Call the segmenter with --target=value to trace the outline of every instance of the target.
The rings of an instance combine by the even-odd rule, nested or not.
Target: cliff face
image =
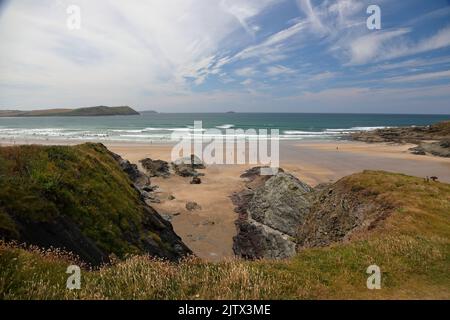
[[[269,258],[286,258],[294,256],[299,249],[310,247],[318,247],[327,246],[333,243],[347,240],[357,235],[373,229],[382,223],[392,212],[393,205],[388,202],[377,200],[377,194],[360,187],[352,181],[354,176],[345,178],[333,184],[312,188],[291,175],[283,172],[271,177],[259,176],[258,170],[252,169],[242,176],[248,178],[249,172],[253,172],[247,184],[247,188],[233,195],[232,200],[237,206],[236,211],[240,215],[236,222],[237,232],[233,247],[235,254],[241,257],[250,259]]]
[[[146,254],[171,260],[177,260],[191,252],[175,233],[170,223],[162,218],[154,209],[145,203],[139,188],[149,183],[149,179],[128,162],[113,154],[100,144],[85,144],[71,147],[63,146],[17,146],[0,148],[0,238],[7,240],[15,240],[42,247],[54,247],[63,248],[80,256],[82,260],[96,266],[108,261],[109,255],[113,254],[122,258],[128,254]]]

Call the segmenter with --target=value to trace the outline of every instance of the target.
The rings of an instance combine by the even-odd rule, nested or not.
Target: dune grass
[[[83,269],[81,290],[66,290],[66,269],[74,258],[58,252],[25,249],[4,243],[0,245],[0,299],[330,299],[334,298],[355,299],[450,299],[450,184],[426,182],[422,179],[398,174],[373,171],[367,171],[344,178],[337,183],[349,185],[356,192],[363,190],[377,201],[389,202],[396,208],[382,226],[350,242],[337,244],[329,247],[302,250],[294,258],[284,261],[246,261],[235,259],[218,263],[209,263],[196,258],[188,258],[177,264],[153,259],[147,256],[132,256],[97,270]],[[366,286],[366,268],[373,264],[379,265],[382,272],[382,290],[368,290]]]

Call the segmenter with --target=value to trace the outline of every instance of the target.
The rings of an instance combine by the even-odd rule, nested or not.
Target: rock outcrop
[[[450,157],[450,139],[447,139],[436,142],[422,142],[416,147],[410,148],[411,153],[419,155],[423,155],[430,154],[435,156],[444,157]]]
[[[129,178],[137,189],[142,190],[150,186],[150,178],[139,170],[136,164],[131,164],[128,160],[124,159],[120,156],[119,155],[109,151],[110,155],[115,159],[120,166],[123,171],[127,174]]]
[[[205,169],[206,167],[204,163],[199,157],[195,155],[190,155],[192,156],[184,157],[180,158],[172,162],[173,165],[178,166],[183,165],[187,165],[191,166],[195,169]]]
[[[314,190],[313,194],[314,198],[310,212],[298,226],[297,240],[298,248],[317,247],[327,246],[333,243],[337,242],[350,240],[354,236],[375,228],[383,222],[389,215],[392,211],[392,206],[387,202],[376,200],[376,194],[372,194],[357,186],[348,181],[347,177],[333,184]]]
[[[165,178],[170,176],[169,163],[165,161],[161,160],[153,160],[149,158],[146,158],[139,161],[142,165],[142,166],[146,171],[147,174],[151,177],[165,177]]]
[[[188,211],[201,210],[202,208],[198,203],[194,202],[188,202],[187,201],[186,206],[185,206]]]
[[[404,127],[386,128],[369,131],[361,131],[355,132],[350,135],[351,139],[359,141],[370,142],[385,142],[408,143],[415,143],[417,144],[423,141],[430,140],[442,140],[450,138],[450,121],[446,121],[427,126],[418,126]]]
[[[231,199],[236,206],[235,211],[240,215],[236,221],[237,233],[233,240],[233,249],[236,255],[248,259],[271,258],[279,259],[291,257],[301,248],[326,246],[339,241],[345,241],[360,233],[377,227],[392,212],[392,207],[384,202],[376,201],[376,196],[353,186],[348,181],[351,177],[342,179],[334,184],[320,185],[313,189],[309,186],[290,174],[281,172],[271,177],[259,175],[259,168],[252,168],[241,176],[246,179],[246,188],[240,192],[232,194]]]
[[[450,157],[450,121],[445,121],[429,126],[421,126],[405,127],[387,128],[370,131],[364,131],[354,132],[348,136],[353,140],[371,143],[381,143],[385,142],[400,143],[410,143],[418,145],[408,150],[413,154],[420,155],[432,154],[431,155],[443,157]]]
[[[298,226],[309,212],[311,205],[311,201],[308,196],[312,189],[292,175],[282,172],[272,177],[259,175],[259,167],[246,172],[243,177],[248,179],[247,188],[241,192],[234,194],[231,198],[237,207],[235,211],[239,213],[239,218],[236,223],[238,233],[234,238],[233,249],[236,255],[249,259],[268,258],[286,258],[295,254],[296,244],[295,238]]]
[[[182,164],[178,165],[173,165],[174,173],[182,177],[192,177],[203,176],[203,173],[201,173],[197,172],[195,168],[190,165]]]

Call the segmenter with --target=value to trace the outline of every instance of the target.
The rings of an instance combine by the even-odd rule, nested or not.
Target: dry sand
[[[232,192],[241,190],[244,184],[239,177],[242,172],[254,165],[211,165],[200,171],[205,174],[200,185],[190,185],[190,179],[173,175],[169,178],[152,178],[152,183],[160,187],[158,194],[162,203],[152,205],[162,214],[174,215],[172,223],[176,232],[183,240],[199,257],[212,261],[216,261],[233,256],[232,239],[236,232],[234,222],[237,216],[230,198]],[[421,177],[436,175],[442,182],[450,182],[450,159],[427,156],[418,156],[407,153],[408,145],[371,144],[343,141],[308,142],[280,142],[280,163],[282,167],[304,181],[312,185],[325,182],[335,181],[347,175],[367,169],[398,172]],[[146,157],[170,161],[171,145],[151,144],[143,144],[105,143],[112,151],[139,165],[138,161]],[[184,207],[188,201],[194,201],[201,205],[201,210],[189,211]],[[173,200],[167,199],[170,195],[175,196]],[[52,144],[56,142],[45,141],[46,144]]]

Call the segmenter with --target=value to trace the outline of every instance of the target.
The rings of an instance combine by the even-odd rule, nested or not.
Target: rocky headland
[[[386,128],[369,131],[361,131],[355,132],[349,135],[350,140],[360,141],[370,143],[398,143],[402,144],[407,143],[416,144],[417,146],[410,149],[411,153],[419,155],[424,155],[429,154],[442,157],[450,157],[450,121],[446,121],[427,126],[400,127],[392,128]]]

